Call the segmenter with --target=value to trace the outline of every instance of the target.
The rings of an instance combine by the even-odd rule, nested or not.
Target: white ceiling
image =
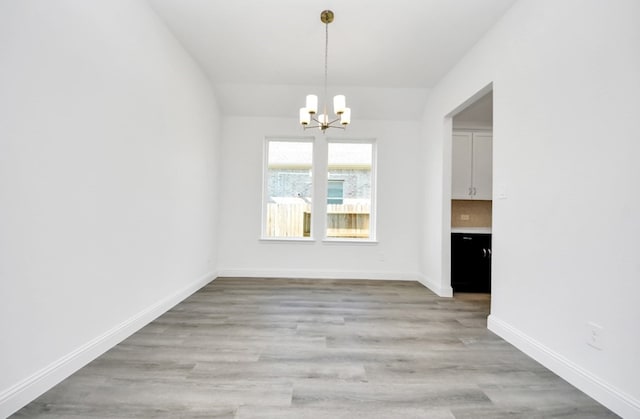
[[[505,12],[516,0],[396,0],[392,3],[363,0],[328,0],[321,2],[298,0],[148,0],[178,39],[204,69],[215,86],[223,112],[228,115],[277,116],[295,116],[298,107],[302,106],[305,93],[320,93],[324,68],[324,25],[320,20],[321,11],[328,8],[335,12],[335,21],[329,25],[329,94],[345,92],[354,117],[373,118],[397,117],[398,107],[385,104],[374,104],[370,97],[380,97],[389,102],[405,105],[406,119],[419,118],[423,108],[416,111],[414,107],[423,105],[428,91],[475,43]]]

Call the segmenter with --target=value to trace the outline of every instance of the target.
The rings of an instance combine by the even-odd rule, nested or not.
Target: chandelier
[[[323,10],[320,16],[321,20],[325,25],[325,50],[324,81],[324,96],[323,113],[318,114],[318,96],[311,94],[306,96],[306,106],[300,109],[300,123],[305,130],[309,128],[318,128],[323,132],[329,128],[334,128],[345,129],[350,122],[351,114],[350,108],[346,107],[346,99],[344,95],[336,95],[333,99],[335,118],[329,115],[327,109],[327,78],[328,68],[327,64],[328,50],[328,27],[329,23],[333,22],[334,14],[331,10]]]

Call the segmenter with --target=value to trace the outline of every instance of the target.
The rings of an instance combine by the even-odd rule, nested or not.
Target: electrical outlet
[[[466,221],[470,220],[470,215],[468,214],[461,214],[460,216],[460,220]]]
[[[592,347],[599,350],[603,350],[604,344],[604,327],[593,322],[587,322],[587,344]]]

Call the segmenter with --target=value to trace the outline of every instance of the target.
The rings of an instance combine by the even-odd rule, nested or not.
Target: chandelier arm
[[[316,129],[321,128],[323,132],[328,129],[337,129],[346,130],[346,127],[340,126],[336,126],[332,125],[324,127],[324,128],[320,125],[309,126],[307,125],[308,126],[303,126],[303,130],[312,129]]]
[[[322,128],[322,131],[326,131],[325,130],[330,128],[346,130],[346,127],[338,125],[332,125],[340,120],[340,118],[335,119],[327,124],[323,124],[319,121],[314,118],[311,120],[318,124],[316,125],[304,125],[303,128],[305,130],[309,129]]]
[[[339,117],[327,122],[327,125],[330,125],[335,123],[341,120],[341,118]],[[321,125],[324,124],[314,116],[312,118],[311,116],[311,121],[315,122]]]

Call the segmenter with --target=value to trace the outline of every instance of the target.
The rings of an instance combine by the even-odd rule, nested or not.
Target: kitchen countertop
[[[472,233],[481,234],[491,234],[492,232],[492,228],[490,227],[451,227],[451,233],[461,233],[474,234]]]

